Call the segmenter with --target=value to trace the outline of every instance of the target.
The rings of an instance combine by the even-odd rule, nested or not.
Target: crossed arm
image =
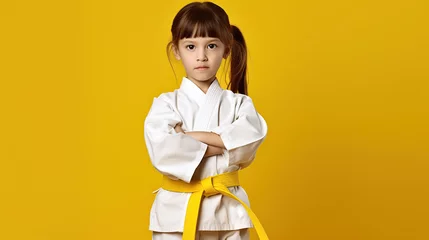
[[[197,131],[193,132],[187,132],[186,134],[178,123],[175,127],[175,131],[178,133],[181,132],[194,138],[195,139],[208,145],[206,152],[204,156],[205,157],[207,157],[215,155],[222,154],[225,147],[223,142],[221,138],[218,134],[211,132],[201,132]]]

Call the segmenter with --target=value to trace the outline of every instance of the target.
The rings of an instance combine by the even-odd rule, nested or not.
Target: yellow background
[[[235,1],[217,1],[229,14],[231,23],[240,27],[247,41],[249,52],[250,94],[258,110],[267,120],[269,131],[253,165],[243,172],[242,183],[250,196],[252,207],[262,222],[271,239],[311,240],[316,239],[420,240],[429,239],[429,116],[428,1]],[[182,73],[179,64],[175,63],[177,81],[168,61],[165,50],[173,17],[188,1],[45,1],[1,1],[0,6],[1,145],[0,150],[0,239],[9,240],[112,240],[151,239],[148,229],[149,212],[153,198],[151,191],[159,187],[160,177],[150,163],[143,137],[143,122],[154,97],[179,87]]]

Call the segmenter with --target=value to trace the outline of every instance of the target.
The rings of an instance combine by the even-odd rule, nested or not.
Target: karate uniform
[[[246,228],[247,229],[243,229],[228,231],[199,231],[196,235],[195,240],[248,240],[250,237],[250,231]],[[182,240],[182,233],[164,233],[154,232],[152,240]]]
[[[256,151],[265,138],[267,131],[267,126],[265,120],[256,110],[250,97],[232,92],[221,88],[216,78],[205,93],[187,77],[183,77],[180,88],[168,93],[164,93],[154,99],[150,110],[145,120],[144,135],[150,158],[153,165],[159,172],[175,180],[179,179],[188,183],[192,180],[199,180],[212,176],[245,168],[251,164],[255,158]],[[197,229],[199,231],[227,231],[236,232],[240,229],[252,228],[253,225],[245,209],[238,201],[219,194],[202,199]],[[154,240],[156,232],[183,232],[189,193],[172,192],[159,188],[150,212],[150,224],[149,229],[154,232]],[[208,145],[182,133],[176,133],[174,127],[181,122],[184,132],[195,131],[213,132],[219,134],[223,141],[226,149],[219,155],[203,158]],[[248,197],[244,189],[240,186],[227,188],[244,202],[250,206]]]

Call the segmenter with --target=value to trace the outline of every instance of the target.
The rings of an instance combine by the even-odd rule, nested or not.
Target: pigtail
[[[239,28],[234,25],[231,25],[231,29],[233,37],[233,42],[231,48],[231,72],[230,76],[231,78],[228,87],[231,91],[235,93],[239,93],[247,95],[247,49],[245,41],[243,36]]]

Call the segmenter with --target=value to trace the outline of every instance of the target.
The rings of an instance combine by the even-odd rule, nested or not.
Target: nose
[[[207,61],[207,59],[206,52],[204,48],[200,48],[197,52],[197,61]]]

